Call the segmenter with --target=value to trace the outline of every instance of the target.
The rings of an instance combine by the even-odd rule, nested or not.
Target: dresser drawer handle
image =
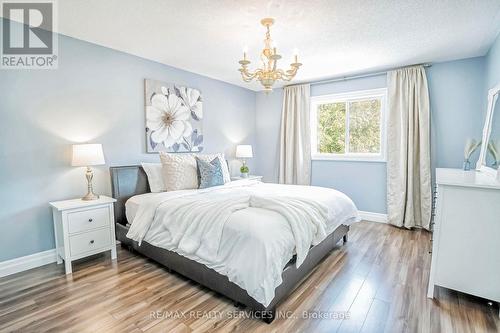
[[[90,240],[90,244],[94,244],[94,240]]]
[[[91,218],[89,218],[88,222],[93,222],[93,219]]]

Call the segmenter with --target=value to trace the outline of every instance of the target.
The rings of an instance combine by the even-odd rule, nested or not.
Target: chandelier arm
[[[261,69],[258,69],[254,72],[253,73],[247,70],[249,69],[245,68],[239,69],[240,70],[242,77],[245,82],[250,82],[255,78],[260,75],[261,75],[262,71]]]
[[[290,81],[294,78],[296,74],[296,70],[287,70],[286,72],[282,70],[279,70],[281,75],[281,79],[285,81]]]
[[[243,68],[245,69],[240,69],[240,71],[242,75],[242,77],[247,78],[253,79],[251,78],[255,77],[256,72],[255,74],[255,72],[253,73],[249,71],[247,70],[249,69]]]
[[[292,65],[292,68],[288,70],[287,69],[285,76],[289,79],[286,81],[289,81],[295,77],[296,73],[297,73],[298,67],[293,67]]]
[[[275,70],[275,74],[276,78],[281,79],[286,75],[284,71],[281,69],[277,69],[279,70]]]
[[[287,73],[296,73],[299,67],[295,66],[290,66],[290,69],[287,70]]]

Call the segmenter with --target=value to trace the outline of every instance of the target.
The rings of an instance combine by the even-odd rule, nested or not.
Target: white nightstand
[[[255,175],[248,175],[248,177],[244,178],[245,177],[237,176],[231,177],[231,179],[232,181],[246,179],[253,180],[257,180],[262,181],[263,176]]]
[[[84,201],[80,199],[50,202],[52,207],[55,235],[55,240],[57,259],[59,265],[64,259],[66,275],[72,273],[71,261],[98,253],[111,250],[111,258],[116,260],[116,247],[113,204],[116,200],[112,198],[101,195],[99,199],[90,201]]]

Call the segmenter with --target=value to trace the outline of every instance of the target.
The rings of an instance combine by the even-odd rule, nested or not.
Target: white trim
[[[55,249],[49,250],[22,257],[15,258],[7,261],[0,262],[0,278],[6,276],[20,272],[46,265],[52,263],[56,262],[57,257]],[[120,240],[116,240],[117,245],[121,244]]]
[[[386,126],[387,88],[374,89],[326,95],[315,96],[311,97],[310,104],[310,124],[311,146],[311,156],[312,160],[332,160],[365,161],[386,162],[386,148],[387,144],[386,131]],[[369,98],[381,98],[380,121],[380,153],[349,153],[349,105],[348,101],[354,101]],[[348,153],[344,154],[337,154],[319,153],[317,147],[318,143],[317,122],[318,124],[317,113],[318,105],[333,102],[346,102],[346,123],[345,148]]]
[[[374,222],[383,223],[387,223],[388,221],[388,219],[387,214],[378,213],[372,212],[362,211],[358,211],[359,215],[359,217],[363,220]]]
[[[55,249],[49,250],[22,257],[12,259],[6,261],[0,262],[0,277],[2,277],[24,271],[52,263],[56,262],[56,253]]]
[[[311,157],[312,160],[319,160],[342,161],[346,161],[369,162],[378,162],[387,163],[385,157],[380,154],[376,153],[359,153],[341,154],[319,153],[313,153]]]

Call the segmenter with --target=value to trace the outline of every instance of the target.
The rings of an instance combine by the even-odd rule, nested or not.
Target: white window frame
[[[317,96],[311,97],[310,108],[311,149],[311,156],[313,160],[328,160],[351,161],[386,162],[386,112],[387,88],[381,88],[375,89],[335,94]],[[318,126],[317,111],[318,105],[322,104],[342,102],[346,102],[346,138],[345,146],[347,152],[349,147],[349,104],[347,102],[372,98],[381,98],[380,133],[380,141],[381,149],[380,153],[347,153],[343,154],[321,153],[317,152],[318,136]]]

